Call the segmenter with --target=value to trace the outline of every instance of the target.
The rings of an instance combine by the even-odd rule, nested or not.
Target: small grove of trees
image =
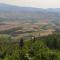
[[[50,48],[55,49],[59,49],[60,51],[60,34],[52,34],[54,35],[50,35],[46,37],[43,37],[42,39],[44,43],[45,41],[45,45]]]

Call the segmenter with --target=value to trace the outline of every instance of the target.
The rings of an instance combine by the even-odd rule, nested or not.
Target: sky
[[[60,8],[60,0],[0,0],[0,3],[2,3],[14,5],[26,7],[30,7],[43,8]]]

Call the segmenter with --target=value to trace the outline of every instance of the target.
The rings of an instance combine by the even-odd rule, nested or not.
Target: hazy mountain
[[[5,21],[5,22],[8,21],[21,21],[19,22],[23,21],[28,22],[26,21],[31,22],[31,21],[34,22],[42,20],[49,20],[47,21],[51,20],[49,21],[54,20],[60,20],[60,8],[56,8],[54,9],[55,8],[50,8],[46,9],[40,8],[26,7],[20,7],[6,4],[1,4],[0,2],[0,22]]]
[[[7,11],[11,12],[9,11],[14,12],[12,11],[17,12],[22,12],[20,11],[25,12],[60,12],[60,8],[49,8],[47,9],[39,8],[27,7],[20,7],[12,5],[11,5],[0,3],[0,11]]]
[[[11,12],[9,11],[13,12],[11,11],[16,12],[22,12],[20,11],[25,12],[35,12],[38,11],[36,12],[40,11],[44,11],[44,9],[39,8],[27,7],[22,7],[14,6],[14,5],[2,4],[0,2],[0,11],[4,11]]]
[[[45,11],[50,12],[58,12],[56,13],[60,12],[60,8],[49,8]]]

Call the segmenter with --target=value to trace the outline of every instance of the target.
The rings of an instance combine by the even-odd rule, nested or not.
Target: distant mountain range
[[[7,12],[5,11],[10,12],[60,12],[60,8],[49,8],[47,9],[39,8],[27,7],[22,7],[10,5],[6,4],[0,3],[0,11],[4,11]]]
[[[0,2],[0,11],[4,11],[11,12],[9,11],[14,12],[21,12],[19,11],[26,12],[32,12],[41,11],[45,11],[43,9],[30,7],[22,7],[11,5],[5,4],[1,4]]]
[[[40,8],[26,7],[21,7],[12,5],[4,4],[0,3],[0,22],[8,22],[12,21],[10,22],[18,21],[19,23],[24,22],[38,22],[48,20],[46,21],[51,21],[60,20],[60,8],[50,8],[46,9]]]

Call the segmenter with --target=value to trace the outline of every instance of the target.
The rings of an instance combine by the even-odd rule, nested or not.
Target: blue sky
[[[60,0],[0,0],[0,3],[4,3],[14,5],[20,6],[31,7],[44,8],[60,8]]]

